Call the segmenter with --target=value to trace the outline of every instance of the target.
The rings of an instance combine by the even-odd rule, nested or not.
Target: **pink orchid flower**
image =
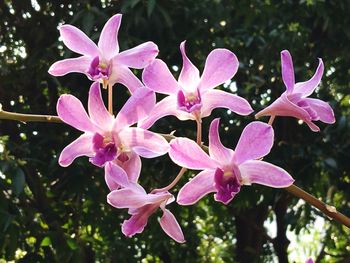
[[[310,258],[304,263],[314,263],[313,259],[311,258]]]
[[[102,99],[99,83],[93,83],[90,89],[88,101],[88,105],[89,117],[87,114],[81,102],[75,97],[71,95],[62,95],[59,99],[57,105],[57,111],[60,118],[66,123],[85,133],[63,149],[59,158],[59,164],[64,167],[70,165],[74,159],[80,156],[86,156],[90,157],[90,161],[97,166],[103,166],[108,162],[113,161],[117,164],[122,166],[133,180],[136,181],[141,168],[141,163],[139,155],[146,158],[152,158],[167,153],[169,146],[166,140],[161,136],[157,134],[141,128],[129,127],[144,117],[155,104],[155,96],[154,92],[145,87],[137,89],[125,104],[115,118],[106,109]]]
[[[323,75],[324,67],[322,59],[319,59],[319,64],[314,75],[310,80],[303,82],[295,83],[293,64],[292,58],[290,54],[287,50],[281,51],[282,78],[287,90],[275,101],[269,106],[256,114],[257,118],[264,116],[288,116],[295,117],[307,123],[311,130],[316,132],[321,130],[312,122],[320,120],[320,121],[331,124],[335,122],[335,119],[333,111],[329,104],[319,99],[308,98],[319,84]]]
[[[192,140],[185,138],[178,138],[171,141],[169,154],[171,159],[177,164],[190,169],[199,170],[203,170],[196,176],[182,187],[177,198],[177,202],[182,205],[190,205],[195,203],[206,194],[214,192],[216,201],[228,204],[240,190],[242,185],[248,185],[255,183],[277,188],[281,188],[290,186],[294,180],[286,171],[279,167],[264,161],[258,160],[268,154],[273,145],[274,133],[273,129],[270,125],[260,122],[252,122],[245,127],[234,151],[223,146],[221,143],[218,132],[219,124],[219,119],[215,119],[211,124],[209,134],[209,155],[203,151],[201,147]]]
[[[143,86],[139,79],[133,74],[129,68],[141,69],[148,65],[157,55],[159,51],[157,45],[152,42],[147,42],[125,51],[119,53],[119,47],[117,38],[122,16],[120,13],[110,18],[105,25],[102,31],[97,45],[80,30],[72,25],[63,25],[59,27],[61,37],[65,45],[71,50],[83,56],[62,60],[55,63],[49,68],[49,73],[55,76],[61,76],[73,72],[77,72],[87,74],[88,78],[94,81],[101,81],[105,87],[108,83],[112,85],[116,83],[120,83],[126,86],[132,94],[138,88]]]
[[[174,200],[173,195],[168,192],[163,192],[152,194],[153,193],[147,194],[145,190],[139,185],[130,181],[124,170],[112,163],[106,164],[106,171],[109,175],[109,182],[113,182],[112,184],[121,186],[123,188],[114,190],[107,195],[107,202],[114,207],[119,208],[129,208],[128,212],[131,216],[129,219],[124,221],[122,225],[122,230],[123,234],[129,237],[142,232],[147,224],[149,217],[159,208],[163,210],[163,215],[160,220],[160,224],[165,233],[178,242],[181,243],[185,242],[184,236],[180,226],[175,217],[165,206]]]
[[[164,94],[169,95],[158,103],[152,111],[147,119],[141,123],[141,127],[148,128],[159,119],[165,116],[173,115],[181,120],[198,119],[209,116],[214,108],[227,108],[236,113],[243,115],[248,115],[253,111],[248,102],[244,99],[238,96],[219,90],[214,90],[214,88],[222,84],[233,77],[237,71],[239,63],[235,54],[226,49],[215,49],[207,57],[204,70],[200,78],[198,69],[194,66],[185,53],[185,41],[180,44],[183,61],[183,66],[178,81],[175,80],[165,63],[159,59],[154,60],[151,64],[144,69],[142,77],[145,85],[155,91]]]

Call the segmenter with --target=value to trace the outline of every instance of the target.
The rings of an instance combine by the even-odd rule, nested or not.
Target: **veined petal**
[[[91,121],[84,108],[81,102],[75,96],[65,94],[60,96],[57,103],[57,113],[61,120],[77,129],[81,131],[86,131],[95,132],[97,129]]]
[[[60,34],[65,45],[71,50],[77,53],[88,56],[93,57],[97,56],[99,54],[99,50],[95,43],[84,33],[79,29],[71,25],[63,25],[59,27]]]
[[[287,93],[289,93],[293,92],[293,88],[295,83],[294,70],[292,58],[288,50],[283,50],[281,53],[281,60],[282,74],[282,78],[287,90]]]
[[[331,124],[335,122],[335,118],[334,113],[332,109],[329,104],[323,101],[318,99],[308,98],[304,98],[304,99],[317,114],[320,121]]]
[[[153,62],[144,69],[142,76],[143,83],[149,88],[156,92],[170,95],[172,94],[176,94],[180,88],[177,82],[169,70],[167,66],[163,61],[159,59],[155,59]]]
[[[281,168],[272,164],[263,161],[255,160],[247,161],[239,165],[239,168],[243,182],[243,184],[248,184],[255,183],[276,188],[282,188],[287,187],[293,184],[294,180],[288,172]]]
[[[158,46],[154,43],[149,41],[149,42],[144,43],[139,45],[135,47],[122,52],[121,53],[117,55],[116,59],[119,63],[124,65],[128,67],[139,69],[145,68],[147,66],[153,61],[158,54],[159,53]]]
[[[323,62],[321,58],[319,58],[319,64],[314,75],[313,76],[310,80],[303,82],[296,83],[294,87],[294,92],[296,93],[300,93],[304,96],[302,97],[306,97],[312,94],[315,89],[319,84],[321,81],[322,76],[324,71],[324,66]]]
[[[105,180],[107,185],[111,191],[112,191],[119,188],[119,187],[126,188],[130,185],[128,177],[125,171],[119,166],[111,162],[108,162],[105,167]]]
[[[177,203],[181,205],[191,205],[195,203],[199,200],[204,196],[210,193],[215,192],[217,191],[214,185],[214,180],[215,170],[204,170],[199,173],[192,179],[183,186],[180,190],[177,197]]]
[[[171,238],[180,243],[184,243],[185,241],[183,233],[180,226],[177,221],[174,215],[167,209],[163,209],[163,215],[160,220],[160,224],[165,233],[171,237]]]
[[[148,158],[152,158],[163,155],[168,152],[169,148],[168,142],[160,135],[150,131],[139,128],[125,128],[118,133],[118,137],[116,141],[120,140],[127,147],[131,148],[134,152],[143,157]]]
[[[92,142],[93,134],[83,134],[78,138],[64,148],[60,155],[58,163],[63,167],[67,167],[68,166],[73,162],[75,158],[82,156],[88,156],[88,157],[92,156],[94,152],[93,151]]]
[[[205,67],[200,81],[199,88],[202,92],[205,90],[214,88],[222,84],[226,81],[232,78],[236,73],[238,69],[239,63],[236,55],[232,52],[226,49],[214,49],[208,56],[206,60]]]
[[[218,165],[215,160],[211,159],[195,142],[187,138],[176,138],[170,142],[170,148],[169,155],[173,162],[174,162],[180,166],[196,170],[215,169]]]
[[[134,75],[130,69],[123,65],[119,64],[113,62],[113,71],[109,79],[110,84],[120,83],[127,87],[132,95],[132,93],[133,93],[139,88],[144,86],[140,80]]]
[[[229,109],[234,112],[241,115],[248,115],[253,112],[253,110],[248,102],[242,97],[219,90],[209,90],[201,95],[202,102],[201,117],[205,117],[210,115],[213,109],[218,108],[225,108]]]
[[[130,182],[133,183],[137,183],[141,170],[142,163],[141,162],[141,158],[136,153],[132,152],[131,152],[128,160],[123,162],[118,163],[120,166],[126,173]]]
[[[217,118],[212,121],[212,122],[210,126],[209,135],[209,151],[210,157],[215,159],[218,163],[224,164],[228,164],[233,161],[232,160],[234,154],[233,150],[227,148],[223,146],[220,140],[219,134],[218,129],[219,131],[219,126],[220,120],[221,119]]]
[[[88,103],[88,107],[89,115],[92,121],[98,126],[102,129],[106,131],[110,131],[113,126],[114,119],[112,115],[108,112],[104,104],[102,97],[99,83],[96,82],[91,85],[89,93]]]
[[[69,73],[73,72],[82,73],[86,74],[86,73],[89,68],[92,59],[89,57],[85,56],[81,56],[81,57],[66,59],[58,61],[51,65],[51,66],[48,71],[48,73],[54,76],[62,76]]]
[[[186,91],[192,92],[195,91],[200,80],[199,73],[199,71],[188,58],[185,51],[185,45],[186,41],[184,41],[180,44],[180,48],[182,56],[183,62],[183,66],[178,79],[180,86]]]
[[[108,60],[117,54],[118,54],[119,50],[119,46],[117,36],[118,38],[118,32],[120,27],[122,16],[121,14],[117,14],[113,16],[106,22],[106,23],[103,28],[99,39],[98,46],[100,49],[102,53],[104,58]]]
[[[248,124],[244,129],[237,144],[235,151],[235,161],[237,165],[238,165],[246,161],[260,158],[268,154],[270,151],[273,145],[274,136],[274,132],[273,128],[269,125],[259,121],[255,121]]]
[[[124,105],[117,115],[114,127],[114,131],[120,130],[128,126],[130,126],[136,123],[140,120],[145,118],[151,111],[155,105],[156,100],[154,92],[146,87],[141,88],[137,89]]]

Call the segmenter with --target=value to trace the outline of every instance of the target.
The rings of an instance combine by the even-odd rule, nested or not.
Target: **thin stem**
[[[113,115],[113,86],[110,84],[108,84],[108,109],[109,113]]]
[[[271,127],[275,119],[275,115],[271,115],[268,122],[268,123]]]
[[[198,117],[196,118],[197,128],[197,136],[196,141],[199,146],[201,146],[202,142],[202,121],[200,117]]]
[[[63,123],[63,122],[58,116],[44,115],[24,114],[17,113],[4,111],[0,108],[0,119],[14,120],[19,121],[24,123],[29,122],[48,122],[59,123]]]
[[[174,187],[177,183],[182,177],[187,170],[187,168],[182,167],[178,174],[175,178],[170,184],[165,187],[157,189],[152,190],[152,192],[150,193],[164,192],[169,190]]]

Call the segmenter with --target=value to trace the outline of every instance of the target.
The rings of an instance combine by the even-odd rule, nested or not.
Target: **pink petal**
[[[171,237],[171,238],[180,243],[184,243],[185,241],[183,233],[180,226],[177,221],[174,215],[167,209],[163,209],[163,215],[160,220],[160,224],[165,233]]]
[[[214,49],[208,56],[206,60],[205,67],[201,79],[199,86],[201,91],[214,88],[222,84],[226,81],[232,78],[236,73],[238,69],[239,63],[236,55],[232,52],[226,49]]]
[[[263,161],[255,160],[247,161],[239,165],[239,169],[243,180],[243,184],[248,184],[255,183],[276,188],[282,188],[287,187],[293,184],[294,180],[288,172],[281,168],[272,164]]]
[[[213,109],[218,108],[225,108],[229,109],[234,112],[241,115],[248,115],[253,112],[253,110],[248,102],[244,99],[242,97],[219,90],[209,90],[203,94],[201,98],[203,105],[201,111],[201,117],[205,117],[210,115]]]
[[[65,45],[71,50],[77,53],[88,56],[93,57],[97,56],[99,54],[99,50],[98,48],[92,40],[84,33],[79,29],[71,25],[63,25],[59,27],[60,34]]]
[[[129,186],[130,185],[128,177],[126,173],[122,168],[117,165],[112,163],[113,162],[110,162],[106,164],[105,169],[105,180],[108,187],[108,188],[112,191],[121,187],[125,188]]]
[[[126,128],[118,133],[118,138],[115,138],[116,141],[119,141],[127,147],[129,147],[137,154],[143,157],[148,158],[152,158],[157,157],[163,155],[168,152],[169,146],[168,142],[160,135],[150,131],[139,128]]]
[[[170,142],[170,148],[169,155],[173,162],[174,162],[180,166],[196,170],[210,169],[214,169],[217,167],[217,163],[212,159],[193,141],[187,138],[176,138]]]
[[[108,112],[103,101],[100,88],[100,84],[96,82],[91,85],[89,93],[88,106],[89,115],[92,121],[98,126],[102,129],[106,131],[110,131],[113,125],[114,119],[112,115]]]
[[[119,50],[119,46],[117,38],[118,36],[118,32],[120,27],[122,16],[121,14],[117,14],[113,16],[106,22],[106,23],[103,28],[99,39],[98,46],[100,49],[102,53],[104,58],[108,60],[117,54],[118,54]]]
[[[235,151],[235,160],[237,165],[238,165],[246,161],[260,158],[268,154],[270,151],[273,145],[274,136],[274,132],[273,128],[269,125],[259,121],[255,121],[248,124],[244,129],[237,144]]]
[[[86,73],[89,68],[92,59],[86,56],[82,56],[77,58],[72,58],[58,61],[51,65],[51,66],[48,71],[48,73],[54,76],[62,76],[69,73],[74,72],[82,73],[86,74]]]
[[[210,126],[209,135],[209,151],[210,157],[214,158],[218,163],[224,164],[228,164],[233,161],[232,160],[234,154],[233,150],[227,148],[223,146],[220,140],[219,134],[218,129],[219,131],[219,126],[220,120],[221,119],[217,118],[212,121],[212,122]]]
[[[123,162],[118,163],[120,166],[126,173],[128,177],[130,182],[135,183],[137,183],[141,170],[141,167],[142,165],[140,157],[136,153],[132,152],[131,152],[128,160]]]
[[[118,62],[119,63],[124,65],[128,67],[139,69],[145,68],[147,66],[153,61],[158,54],[159,52],[158,48],[156,44],[152,42],[146,42],[135,47],[122,52],[115,58]]]
[[[180,88],[177,82],[169,70],[167,66],[163,61],[159,59],[155,59],[151,64],[144,69],[142,76],[143,83],[149,88],[156,92],[170,95],[172,94],[176,94]]]
[[[93,155],[94,151],[93,152],[92,142],[93,134],[83,134],[78,138],[74,141],[64,148],[60,155],[58,163],[63,167],[66,167],[70,165],[74,160],[76,158],[82,156],[86,156],[90,157]]]
[[[317,114],[320,121],[331,124],[335,122],[335,118],[334,113],[332,109],[329,104],[319,99],[306,98],[302,100],[308,101],[307,102],[314,111],[316,111]]]
[[[139,88],[144,86],[140,80],[136,77],[130,69],[124,66],[119,64],[115,64],[114,66],[113,64],[113,71],[109,79],[109,83],[111,84],[120,83],[127,87],[132,95],[132,93],[133,93]]]
[[[141,88],[137,89],[124,105],[117,115],[114,127],[114,130],[117,131],[122,129],[127,126],[130,126],[136,123],[140,120],[145,118],[151,111],[155,105],[156,100],[154,92],[146,87]]]
[[[180,190],[177,197],[177,203],[181,205],[191,205],[195,203],[199,200],[204,196],[210,193],[215,192],[217,191],[214,185],[214,179],[215,171],[213,170],[204,170],[196,175],[196,176],[184,185]]]
[[[86,131],[95,132],[97,129],[91,121],[84,108],[81,102],[75,97],[71,95],[63,94],[65,95],[61,95],[57,103],[57,111],[58,115],[61,119],[61,120],[77,129],[81,131]]]
[[[184,41],[180,44],[180,48],[182,56],[183,62],[183,66],[178,79],[180,85],[184,90],[189,91],[195,91],[200,80],[199,73],[198,69],[194,66],[187,56],[185,50],[185,45],[186,41]]]
[[[281,53],[281,60],[282,74],[282,78],[285,85],[287,89],[287,92],[290,93],[293,91],[294,83],[295,85],[294,71],[292,58],[288,50],[283,50]]]
[[[296,83],[294,87],[294,93],[301,93],[303,97],[306,97],[312,94],[315,89],[319,84],[321,81],[322,76],[324,71],[324,65],[322,59],[319,58],[319,64],[314,75],[313,76],[310,80],[303,82]]]

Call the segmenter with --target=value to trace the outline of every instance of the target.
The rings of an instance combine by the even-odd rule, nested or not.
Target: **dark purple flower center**
[[[178,93],[177,99],[178,103],[178,107],[179,109],[190,113],[192,112],[200,109],[202,105],[201,103],[201,99],[199,91],[198,90],[194,91],[196,92],[184,93],[181,89]]]
[[[96,133],[93,138],[93,149],[95,153],[95,156],[90,158],[90,162],[100,167],[104,166],[106,162],[111,161],[115,159],[117,155],[117,149],[114,142],[112,138],[106,137],[103,136],[98,133]]]
[[[88,73],[89,77],[93,80],[108,79],[111,73],[111,68],[108,62],[100,61],[100,60],[99,56],[96,56],[92,61],[90,65],[90,67],[87,73]]]
[[[217,168],[215,172],[214,181],[215,188],[217,189],[217,192],[215,197],[217,201],[224,202],[222,203],[226,204],[233,199],[233,198],[240,190],[241,185],[235,171],[231,170],[227,171],[224,171],[218,168]]]

